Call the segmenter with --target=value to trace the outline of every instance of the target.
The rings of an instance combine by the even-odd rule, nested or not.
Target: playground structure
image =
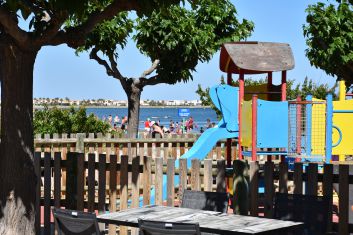
[[[353,155],[353,146],[350,142],[353,138],[353,128],[350,124],[353,112],[353,100],[345,100],[346,95],[344,81],[339,82],[339,101],[332,101],[332,95],[328,94],[326,100],[319,100],[309,95],[305,100],[298,99],[290,101],[286,101],[286,87],[287,71],[294,68],[294,60],[290,45],[282,43],[254,42],[234,42],[223,44],[220,55],[220,70],[227,73],[227,85],[219,85],[210,89],[210,95],[217,108],[222,112],[223,117],[219,124],[203,133],[190,150],[181,157],[190,160],[194,158],[203,159],[218,140],[227,138],[227,149],[226,153],[227,165],[230,166],[232,159],[249,157],[253,160],[257,160],[259,155],[268,156],[268,161],[274,156],[281,156],[281,160],[285,159],[290,162],[296,161],[328,163],[332,160],[332,155],[339,155],[339,160],[344,161],[345,155]],[[244,87],[245,75],[253,75],[256,74],[266,74],[268,83],[264,85]],[[231,156],[230,142],[232,138],[237,138],[238,144],[237,156]],[[281,85],[272,85],[273,72],[281,72]],[[232,74],[239,74],[239,87],[232,87]]]
[[[291,163],[296,161],[324,163],[330,163],[333,155],[340,155],[339,160],[344,160],[344,155],[353,155],[353,146],[350,142],[353,138],[353,128],[349,121],[353,112],[353,100],[346,100],[344,81],[340,82],[339,101],[332,101],[332,95],[328,94],[326,100],[319,100],[309,96],[303,102],[300,98],[290,101],[286,101],[287,77],[287,71],[294,68],[294,60],[290,45],[282,43],[254,42],[235,42],[223,44],[220,55],[220,70],[227,73],[227,84],[214,86],[210,90],[210,98],[222,114],[222,118],[216,126],[205,131],[185,154],[180,157],[187,160],[187,166],[191,166],[191,159],[204,159],[219,139],[227,139],[226,146],[226,160],[228,169],[232,164],[232,160],[250,157],[252,161],[258,160],[258,155],[267,156],[267,160],[272,160],[272,156],[280,156],[281,161],[287,161]],[[266,74],[268,84],[264,85],[245,87],[245,75],[253,75],[256,74]],[[237,156],[231,156],[231,146],[232,138],[236,138],[238,143]],[[281,72],[281,84],[276,86],[272,81],[274,72]],[[232,74],[239,74],[239,87],[232,86],[233,81]],[[166,195],[166,188],[167,176],[163,175],[163,195]],[[151,203],[154,203],[154,188],[152,188],[151,196]],[[179,185],[179,178],[175,177],[174,181],[175,185]],[[175,163],[175,167],[179,168],[179,159]]]

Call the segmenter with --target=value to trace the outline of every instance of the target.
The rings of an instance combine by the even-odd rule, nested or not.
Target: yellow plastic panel
[[[342,133],[342,140],[338,146],[332,148],[332,155],[339,155],[341,154],[346,155],[353,155],[353,113],[333,113],[333,125],[338,127]],[[353,110],[353,100],[346,100],[342,101],[333,101],[333,110]],[[339,139],[339,133],[334,127],[333,129],[332,141],[334,145]]]
[[[323,104],[313,104],[312,107],[312,121],[311,140],[312,150],[311,154],[313,155],[317,155],[324,156],[325,154],[325,145],[326,137],[325,139],[326,127],[326,107],[325,103],[321,103]],[[319,99],[314,98],[311,100],[316,101],[324,101]]]
[[[241,134],[242,146],[249,147],[251,146],[252,124],[252,102],[250,101],[244,101],[242,107],[242,125]]]

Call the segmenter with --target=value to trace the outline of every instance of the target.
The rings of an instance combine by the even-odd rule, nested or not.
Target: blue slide
[[[221,112],[223,117],[220,121],[215,127],[207,129],[198,139],[193,145],[185,154],[180,157],[183,159],[187,159],[187,165],[191,167],[191,159],[197,159],[201,160],[205,158],[215,145],[220,139],[233,138],[238,137],[238,106],[239,88],[226,85],[218,85],[210,88],[210,95],[211,99],[215,105]],[[167,187],[166,185],[167,179],[166,175],[163,175],[163,200],[166,200],[167,192]],[[155,204],[155,190],[156,189],[152,188],[151,193],[151,204]],[[179,177],[175,177],[174,181],[176,186],[179,184]],[[179,162],[178,159],[175,163],[175,167],[179,169]]]

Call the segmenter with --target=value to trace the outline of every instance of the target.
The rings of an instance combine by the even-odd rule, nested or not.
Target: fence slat
[[[204,191],[212,191],[213,176],[212,175],[212,159],[205,159],[204,162]]]
[[[155,204],[158,205],[162,205],[163,201],[163,179],[163,159],[162,157],[158,157],[156,158],[155,159]]]
[[[99,154],[99,166],[98,170],[99,175],[98,191],[98,208],[99,212],[104,212],[106,208],[105,209],[106,193],[106,155],[104,154]]]
[[[124,210],[128,208],[128,168],[129,156],[125,155],[122,155],[121,158],[121,164],[120,173],[121,171],[120,178],[120,210]],[[120,226],[120,231],[119,235],[127,235],[127,227],[123,226]]]
[[[341,164],[340,166],[339,164],[339,225],[338,234],[343,235],[348,235],[349,233],[349,229],[348,223],[349,219],[349,210],[350,208],[348,207],[349,201],[349,180],[348,182],[349,176],[349,165],[345,165]]]
[[[60,207],[61,193],[61,154],[60,152],[55,152],[54,155],[54,205],[57,209],[58,208]]]
[[[167,161],[167,205],[170,206],[174,206],[175,192],[174,184],[175,166],[175,162],[174,158],[168,158]]]
[[[274,217],[273,216],[273,206],[274,188],[273,179],[274,163],[271,161],[266,161],[265,164],[265,196],[264,213],[265,217],[270,218]]]
[[[315,163],[309,163],[308,168],[307,166],[307,170],[308,180],[306,190],[306,195],[317,195],[318,187],[318,165]]]
[[[144,156],[143,173],[143,205],[148,205],[150,204],[151,184],[151,157]]]
[[[109,170],[109,195],[109,211],[111,212],[115,212],[116,210],[117,190],[117,155],[110,155]],[[110,235],[116,234],[116,226],[111,224],[109,224],[108,233]]]
[[[179,180],[180,184],[179,185],[178,196],[179,202],[181,202],[184,190],[187,189],[187,159],[186,159],[182,158],[184,159],[179,159]]]
[[[51,195],[51,168],[50,164],[51,160],[51,153],[49,152],[45,152],[44,155],[44,234],[50,234],[50,221],[51,209],[50,205]]]
[[[36,234],[39,235],[40,235],[40,227],[41,209],[40,205],[41,191],[41,162],[40,164],[41,158],[41,153],[39,152],[35,152],[34,164],[35,172],[37,178],[36,191],[36,196],[35,209],[36,213],[35,218],[35,226]]]
[[[258,216],[258,199],[259,201],[258,192],[258,181],[259,165],[257,161],[251,161],[250,164],[250,215],[253,216]]]
[[[84,189],[85,179],[84,158],[84,153],[78,153],[77,158],[77,210],[83,211],[84,207]]]
[[[217,160],[217,176],[216,178],[217,192],[226,192],[226,183],[225,170],[226,164],[225,160]]]
[[[327,225],[327,231],[332,231],[332,219],[333,199],[333,165],[331,164],[326,164],[324,165],[323,184],[322,183],[323,191],[323,195],[329,198],[330,204],[329,203],[328,217],[329,219]]]
[[[191,189],[194,190],[200,191],[200,161],[197,159],[192,159],[191,164],[192,162],[191,171]]]
[[[282,193],[288,193],[287,182],[288,184],[288,163],[284,162],[280,162],[279,167],[279,192]]]
[[[294,177],[293,181],[294,185],[294,194],[302,194],[303,192],[303,177],[302,179],[303,171],[303,164],[300,162],[295,162],[294,165]]]
[[[140,168],[139,170],[140,164],[140,156],[135,156],[132,161],[132,202],[131,206],[133,207],[137,207],[139,206],[140,188]]]
[[[95,193],[95,155],[94,153],[90,153],[89,155],[88,153],[88,210],[89,212],[93,212],[94,211]]]

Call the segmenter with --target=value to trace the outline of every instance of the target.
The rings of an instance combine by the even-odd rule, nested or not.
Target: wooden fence
[[[150,204],[151,192],[151,187],[155,187],[155,203],[177,206],[183,189],[187,188],[196,190],[215,191],[226,191],[226,177],[233,174],[227,171],[225,161],[208,159],[201,161],[194,159],[191,166],[187,166],[185,159],[180,160],[180,168],[175,168],[175,158],[164,159],[160,157],[142,157],[136,156],[130,161],[127,155],[88,154],[72,152],[67,154],[67,160],[62,159],[62,152],[35,152],[35,167],[37,175],[41,175],[42,179],[37,186],[37,198],[42,199],[37,201],[36,208],[38,212],[36,219],[36,227],[39,232],[41,218],[44,218],[44,234],[50,234],[51,207],[63,207],[81,210],[95,211],[99,213],[112,212],[130,207],[137,207],[141,204],[145,205]],[[329,228],[338,231],[340,235],[346,235],[353,231],[352,225],[348,222],[349,211],[353,205],[349,205],[349,186],[353,184],[353,176],[349,174],[349,166],[327,164],[322,167],[324,173],[320,173],[320,169],[316,163],[309,164],[304,171],[302,163],[295,163],[293,171],[288,170],[287,163],[275,164],[269,161],[262,165],[257,162],[249,162],[249,174],[250,196],[249,215],[258,216],[273,217],[273,202],[275,191],[314,195],[321,194],[330,197],[332,209],[337,207],[338,211],[338,223],[332,221],[328,224]],[[163,174],[167,174],[167,190],[166,201],[162,201],[163,197],[162,179]],[[333,195],[333,185],[338,183],[339,189],[338,201]],[[179,188],[174,188],[174,178],[176,174],[181,179]],[[264,180],[264,194],[258,194],[260,180]],[[109,225],[109,234],[116,234],[117,226]],[[126,234],[126,228],[120,227],[120,234]],[[337,210],[330,210],[330,214],[337,213]],[[66,184],[62,184],[64,176],[66,177]]]
[[[67,152],[71,152],[96,153],[100,154],[104,153],[108,154],[127,155],[131,157],[130,159],[138,155],[141,156],[163,157],[165,160],[169,157],[175,157],[177,158],[184,154],[193,144],[197,139],[199,135],[191,134],[185,134],[181,135],[171,134],[167,135],[163,138],[151,138],[147,136],[146,138],[133,139],[125,138],[108,134],[104,135],[100,133],[90,133],[88,134],[53,134],[52,136],[48,134],[43,135],[36,135],[34,142],[36,151],[57,152],[62,152],[64,159]],[[227,140],[220,140],[209,154],[207,158],[220,159],[225,156],[224,147]],[[235,156],[236,152],[236,143],[234,139],[232,142],[232,156]]]

